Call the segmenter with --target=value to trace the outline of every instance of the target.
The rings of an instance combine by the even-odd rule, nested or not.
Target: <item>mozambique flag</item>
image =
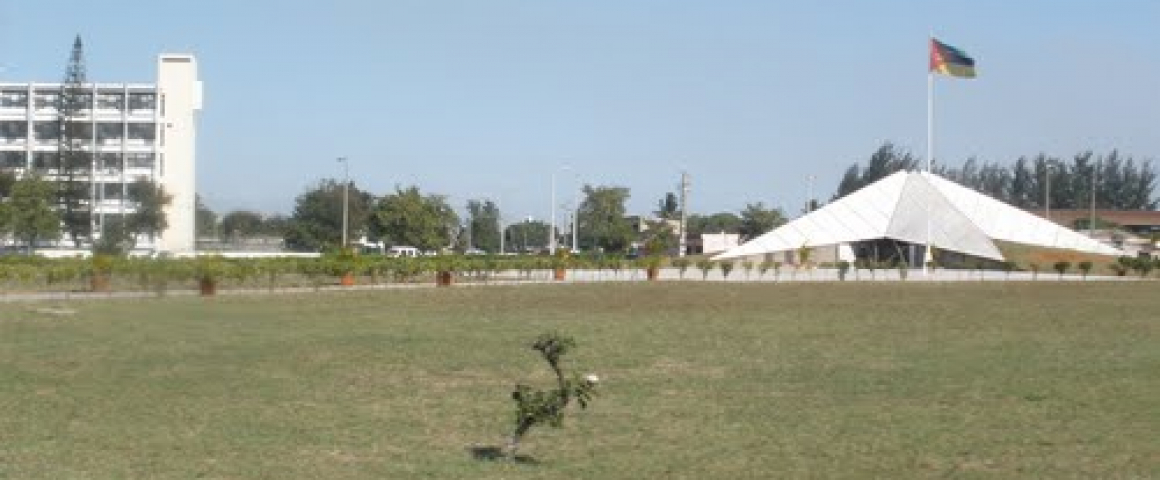
[[[932,37],[931,42],[930,65],[930,71],[950,76],[962,78],[976,78],[975,65],[975,61],[960,50],[954,47],[942,43]]]

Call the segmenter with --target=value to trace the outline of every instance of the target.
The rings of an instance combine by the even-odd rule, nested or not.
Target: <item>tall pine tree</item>
[[[57,200],[60,207],[64,230],[76,247],[80,247],[83,240],[89,237],[92,231],[91,198],[92,171],[91,153],[84,148],[91,143],[92,130],[91,124],[81,117],[85,110],[90,109],[92,101],[91,93],[86,87],[86,70],[81,39],[79,35],[75,39],[65,76],[57,101],[58,123],[58,149],[55,165]]]

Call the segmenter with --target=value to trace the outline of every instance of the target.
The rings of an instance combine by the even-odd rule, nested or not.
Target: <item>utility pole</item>
[[[576,185],[574,186],[573,199],[573,204],[571,212],[572,216],[572,249],[575,253],[579,251],[578,244],[578,214],[580,206],[579,199],[579,175],[577,172],[576,177]]]
[[[688,173],[683,171],[681,175],[680,194],[680,207],[681,213],[679,225],[678,244],[678,257],[686,257],[687,241],[687,202],[690,185]]]
[[[1095,223],[1096,195],[1098,183],[1098,174],[1101,160],[1097,157],[1096,165],[1093,171],[1091,183],[1091,197],[1090,206],[1089,229],[1088,227],[1089,236],[1093,236],[1095,231]]]
[[[811,174],[807,178],[807,196],[805,210],[807,214],[812,212],[813,203],[813,186],[816,176]]]
[[[344,174],[343,193],[342,216],[342,248],[345,249],[348,244],[348,218],[349,182],[349,171],[347,159],[346,157],[340,157],[336,160],[343,164]]]
[[[1044,214],[1045,219],[1049,221],[1051,220],[1050,213],[1050,208],[1051,194],[1050,196],[1051,168],[1052,165],[1051,160],[1045,160],[1045,216]]]

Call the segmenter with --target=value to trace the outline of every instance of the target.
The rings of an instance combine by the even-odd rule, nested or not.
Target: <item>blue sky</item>
[[[352,175],[360,186],[380,194],[410,183],[447,196],[458,209],[469,198],[494,198],[508,219],[548,216],[551,175],[558,171],[560,195],[567,198],[577,182],[630,187],[630,211],[645,214],[688,170],[693,182],[690,210],[697,212],[736,211],[757,200],[796,212],[805,201],[807,178],[813,174],[818,197],[829,196],[844,170],[887,140],[925,156],[927,36],[931,33],[977,58],[979,79],[937,81],[937,158],[955,164],[970,156],[1005,161],[1041,152],[1059,155],[1115,148],[1142,159],[1160,157],[1160,3],[1153,0],[794,1],[756,0],[521,0],[146,1],[2,0],[0,8],[0,79],[57,81],[62,75],[73,35],[84,37],[91,81],[152,81],[158,53],[187,52],[197,54],[206,91],[199,135],[198,189],[213,208],[290,212],[294,197],[321,178],[342,175],[335,157],[349,156]]]

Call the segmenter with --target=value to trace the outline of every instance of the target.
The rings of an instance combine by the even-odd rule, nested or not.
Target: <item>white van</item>
[[[385,254],[390,257],[417,257],[420,253],[418,249],[414,247],[404,246],[391,246]]]

